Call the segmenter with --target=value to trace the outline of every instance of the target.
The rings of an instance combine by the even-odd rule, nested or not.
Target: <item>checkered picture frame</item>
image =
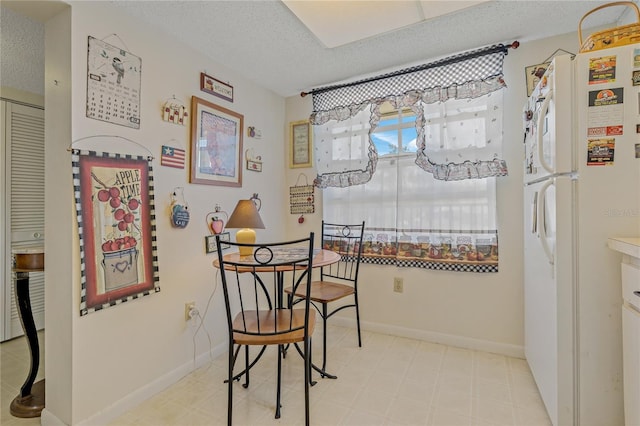
[[[118,154],[94,151],[73,149],[71,153],[74,196],[79,238],[81,295],[80,300],[80,315],[82,316],[130,301],[160,291],[157,249],[156,224],[154,194],[154,182],[152,162],[152,158],[148,157]],[[81,197],[80,160],[80,156],[88,156],[119,159],[147,160],[148,184],[148,194],[149,200],[148,204],[150,228],[152,275],[153,288],[145,291],[127,295],[105,303],[92,306],[87,305],[87,286],[85,241],[84,237],[84,226],[91,226],[83,216]]]

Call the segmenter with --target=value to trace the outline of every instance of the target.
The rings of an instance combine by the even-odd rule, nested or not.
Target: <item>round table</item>
[[[44,248],[13,249],[12,253],[15,259],[13,269],[16,274],[15,294],[20,320],[28,342],[31,357],[30,371],[19,393],[10,404],[10,412],[13,416],[23,418],[39,417],[45,405],[45,383],[44,379],[34,383],[38,371],[40,358],[37,332],[31,307],[29,289],[29,273],[44,271]]]
[[[312,268],[317,268],[338,262],[340,259],[340,255],[334,251],[323,249],[314,249],[314,256],[312,262]],[[224,255],[224,259],[233,262],[238,262],[243,258],[238,252],[235,252]],[[213,262],[213,266],[219,269],[220,266],[219,259],[216,258]],[[280,268],[279,271],[285,271],[290,270],[290,267]],[[261,268],[256,268],[255,270],[259,272]],[[265,268],[265,270],[270,271],[270,268]],[[253,269],[247,268],[248,271]],[[238,272],[242,272],[240,268]]]
[[[272,268],[268,267],[262,268],[254,266],[256,263],[252,260],[252,256],[242,256],[237,252],[232,252],[223,256],[223,261],[238,262],[242,262],[245,258],[249,266],[245,269],[229,265],[228,269],[237,271],[238,273],[249,272],[253,273],[260,272],[271,272]],[[341,257],[339,253],[330,250],[322,249],[314,249],[314,255],[312,261],[312,268],[317,268],[329,265],[340,261]],[[282,307],[284,302],[283,273],[293,270],[290,264],[285,266],[276,266],[276,272],[278,272],[276,303],[276,307]],[[312,363],[312,368],[324,376],[334,379],[338,377],[328,373]],[[264,352],[264,348],[252,362],[250,368],[258,361]],[[212,262],[215,268],[220,269],[220,261],[217,259]],[[245,370],[234,376],[234,379],[238,379],[247,371]],[[303,355],[296,343],[295,346],[301,357]],[[287,250],[283,248],[282,252],[286,254]],[[312,385],[316,384],[313,381]]]

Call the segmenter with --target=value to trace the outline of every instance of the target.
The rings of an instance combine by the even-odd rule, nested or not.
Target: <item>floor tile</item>
[[[318,383],[310,388],[310,416],[312,425],[330,425],[371,426],[375,425],[490,426],[510,425],[527,426],[551,426],[550,422],[526,361],[521,359],[366,331],[362,332],[363,346],[359,348],[355,329],[329,325],[328,329],[327,371],[338,375],[338,379],[321,378],[314,370],[313,377]],[[227,420],[227,354],[211,360],[166,389],[114,420],[109,426],[201,426],[224,425]],[[281,419],[275,419],[277,351],[270,347],[251,371],[249,389],[242,387],[244,380],[233,382],[233,423],[237,425],[270,425],[279,426],[304,424],[304,393],[302,360],[292,347],[283,363]],[[41,419],[17,419],[9,414],[9,404],[18,393],[28,370],[28,348],[23,338],[1,343],[0,352],[2,366],[0,386],[2,407],[0,422],[3,426],[37,426]],[[322,365],[322,334],[317,333],[314,340],[313,362]],[[39,376],[44,377],[44,366],[42,366]],[[238,362],[244,363],[244,354]]]

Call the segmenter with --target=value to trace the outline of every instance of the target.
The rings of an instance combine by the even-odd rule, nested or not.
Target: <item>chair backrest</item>
[[[347,224],[335,224],[322,221],[322,248],[340,253],[341,257],[341,261],[321,268],[321,278],[330,277],[357,283],[360,262],[362,250],[362,244],[365,222],[351,225]]]
[[[311,270],[314,254],[313,243],[315,233],[311,232],[308,238],[278,243],[260,244],[244,244],[222,241],[216,236],[218,262],[221,274],[227,319],[230,335],[237,333],[248,335],[277,335],[303,329],[306,336],[309,322],[309,300],[306,299],[304,321],[300,321],[300,315],[292,315],[283,300],[283,288],[288,285],[301,284],[310,288],[311,274],[306,271]],[[252,247],[253,255],[241,256],[233,248]],[[231,250],[222,251],[223,246],[229,246]]]

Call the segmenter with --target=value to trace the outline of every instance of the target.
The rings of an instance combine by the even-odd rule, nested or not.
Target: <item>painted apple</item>
[[[219,234],[223,232],[224,228],[224,221],[218,217],[214,217],[212,221],[210,226],[213,233],[215,234]]]

